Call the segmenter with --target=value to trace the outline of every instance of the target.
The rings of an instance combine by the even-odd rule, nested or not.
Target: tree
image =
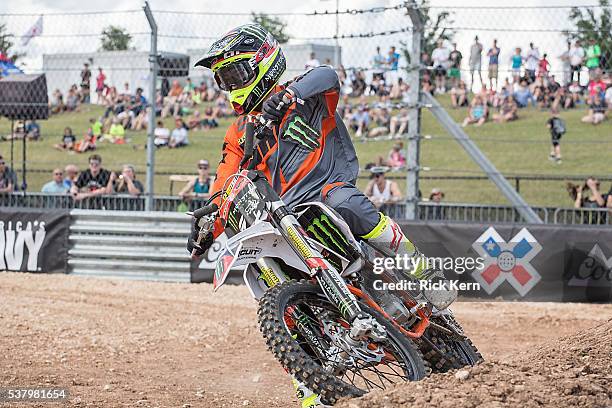
[[[288,25],[279,18],[269,16],[264,13],[257,13],[253,12],[252,15],[253,22],[260,25],[273,35],[277,41],[281,44],[285,43],[290,39],[289,35],[285,33],[285,28]]]
[[[132,37],[127,31],[126,29],[116,26],[110,25],[103,30],[101,34],[101,50],[106,51],[128,50],[129,48]]]
[[[449,27],[453,22],[449,11],[443,11],[434,16],[430,15],[430,9],[429,0],[423,0],[418,6],[421,16],[424,29],[421,52],[426,53],[431,56],[432,52],[437,46],[438,40],[451,41],[455,33],[453,29]],[[411,44],[405,41],[400,41],[400,49],[408,62],[411,62],[410,54]]]
[[[601,10],[599,17],[593,7],[573,7],[570,11],[569,16],[569,20],[573,22],[575,30],[563,32],[569,41],[580,40],[581,44],[585,47],[594,39],[601,49],[602,57],[601,55],[600,66],[607,70],[612,68],[612,11],[609,0],[599,0],[599,7]]]
[[[21,57],[25,54],[21,53],[18,53],[10,50],[14,46],[13,38],[16,37],[12,34],[8,33],[6,28],[6,24],[0,24],[0,53],[14,63]]]

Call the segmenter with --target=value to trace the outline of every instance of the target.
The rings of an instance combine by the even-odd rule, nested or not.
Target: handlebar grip
[[[212,203],[208,205],[198,209],[193,212],[193,217],[197,219],[201,218],[206,215],[208,215],[218,210],[218,206],[216,203]]]

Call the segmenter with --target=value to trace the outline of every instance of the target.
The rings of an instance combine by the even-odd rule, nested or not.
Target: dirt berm
[[[533,350],[506,357],[503,362],[491,360],[469,369],[434,375],[420,382],[402,384],[384,392],[373,392],[359,399],[345,401],[336,407],[345,408],[434,407],[438,408],[453,407],[583,407],[612,407],[612,318],[606,322],[573,335],[554,340]]]

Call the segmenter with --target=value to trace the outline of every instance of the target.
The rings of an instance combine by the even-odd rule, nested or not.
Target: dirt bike
[[[287,371],[313,391],[319,394],[323,403],[331,405],[343,397],[355,397],[376,389],[384,389],[397,382],[421,380],[432,370],[441,371],[477,363],[482,357],[462,331],[445,305],[436,304],[435,295],[403,291],[374,290],[373,280],[379,279],[385,282],[398,282],[405,277],[396,271],[387,270],[379,274],[373,273],[374,259],[382,255],[366,242],[355,238],[345,221],[332,209],[319,202],[311,202],[288,208],[263,175],[249,166],[226,180],[223,187],[209,202],[220,196],[220,204],[209,204],[193,212],[199,231],[198,244],[212,230],[214,222],[221,222],[228,237],[217,260],[213,279],[214,291],[222,286],[232,268],[244,267],[243,279],[254,298],[259,300],[258,318],[260,329],[270,350]],[[254,125],[248,122],[245,139],[245,158],[240,166],[247,162],[254,145]]]

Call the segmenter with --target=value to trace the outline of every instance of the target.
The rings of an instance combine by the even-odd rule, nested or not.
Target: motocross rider
[[[238,117],[227,131],[222,148],[222,154],[211,195],[220,190],[227,178],[238,171],[239,165],[244,156],[244,139],[247,115],[261,113],[265,121],[273,124],[272,129],[265,132],[254,153],[255,169],[263,173],[288,207],[311,201],[321,201],[336,210],[348,224],[355,236],[365,240],[387,256],[420,256],[418,250],[405,236],[396,222],[381,213],[355,185],[359,169],[356,153],[349,134],[336,109],[340,94],[340,84],[336,72],[329,66],[316,67],[281,86],[279,81],[286,68],[286,61],[278,42],[259,24],[246,24],[231,30],[214,43],[204,57],[195,64],[212,70],[217,84],[224,91],[229,92],[229,100]],[[318,397],[294,380],[303,408],[318,405]],[[212,234],[206,237],[200,245],[195,245],[195,255],[202,255],[222,231],[222,226],[217,223]],[[199,232],[194,225],[188,244],[188,251],[192,250]],[[418,277],[426,272],[424,268],[412,272]]]

